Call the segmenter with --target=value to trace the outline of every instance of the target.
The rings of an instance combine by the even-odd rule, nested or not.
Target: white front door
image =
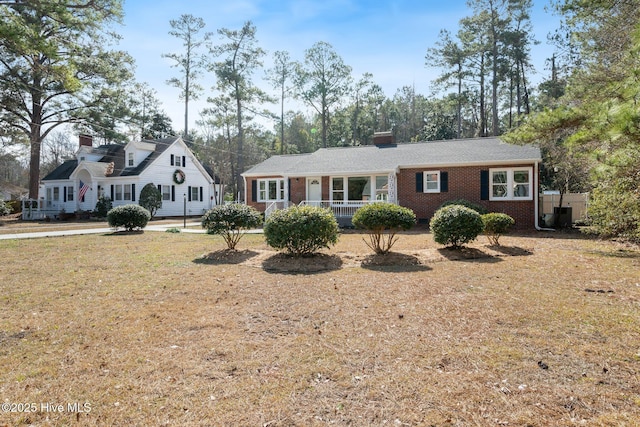
[[[319,206],[322,199],[321,178],[307,178],[307,200],[311,206],[312,205],[315,204],[311,202],[319,202],[317,203]]]

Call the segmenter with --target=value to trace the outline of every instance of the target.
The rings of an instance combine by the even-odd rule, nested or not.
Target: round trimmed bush
[[[150,212],[142,206],[135,204],[129,204],[112,208],[107,214],[107,219],[110,226],[114,228],[124,227],[128,231],[132,231],[136,229],[143,229],[151,218]]]
[[[430,222],[430,228],[436,242],[448,247],[459,248],[464,244],[475,240],[482,231],[484,226],[480,214],[474,210],[461,205],[451,205],[438,209],[435,213]]]
[[[509,215],[502,213],[489,213],[481,216],[482,221],[484,225],[484,233],[487,237],[491,245],[499,246],[499,239],[501,235],[508,233],[511,227],[515,224],[515,220]]]
[[[443,203],[440,208],[453,205],[460,205],[472,209],[477,212],[481,215],[488,213],[488,210],[484,207],[478,204],[472,202],[465,199],[457,199],[455,200],[450,200]]]
[[[364,240],[370,248],[377,254],[384,254],[388,253],[393,245],[397,240],[396,233],[401,230],[408,230],[414,226],[416,222],[416,217],[414,213],[411,209],[390,203],[372,203],[359,208],[355,213],[351,221],[356,228],[367,230],[369,237],[369,241]]]
[[[337,243],[339,231],[338,224],[331,210],[312,206],[293,206],[286,209],[274,211],[265,222],[264,233],[267,244],[275,249],[284,250],[289,254],[297,257],[311,255],[323,248],[327,248]]]
[[[245,230],[260,227],[262,224],[262,215],[254,208],[247,205],[236,203],[233,204],[219,205],[212,208],[203,215],[201,224],[208,234],[217,234],[222,236],[226,243],[229,250],[234,250],[237,244],[243,235]]]

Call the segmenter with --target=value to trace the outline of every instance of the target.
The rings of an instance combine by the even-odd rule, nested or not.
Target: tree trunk
[[[479,128],[479,136],[483,137],[487,136],[487,120],[486,116],[485,93],[485,86],[484,63],[484,55],[481,59],[480,85],[480,109],[479,113],[480,117]]]
[[[30,159],[29,182],[29,198],[38,200],[39,195],[41,147],[42,141],[41,129],[42,121],[42,95],[40,90],[41,82],[40,76],[36,75],[33,80],[32,92],[31,95],[32,101],[30,117],[31,118],[30,129]]]
[[[237,157],[237,161],[238,165],[235,172],[236,174],[235,178],[236,182],[236,194],[241,193],[240,201],[244,201],[242,199],[244,194],[243,189],[243,182],[241,174],[244,170],[243,138],[242,115],[242,102],[240,98],[240,88],[236,85],[236,91],[237,99],[236,97],[237,109],[238,135]]]
[[[458,67],[458,88],[457,111],[457,138],[460,139],[462,132],[462,116],[461,118],[462,100],[461,96],[462,90],[462,66],[459,62]]]

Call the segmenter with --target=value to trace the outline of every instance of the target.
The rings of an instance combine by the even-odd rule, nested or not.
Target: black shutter
[[[199,191],[200,201],[203,201],[203,187],[199,187]]]
[[[190,202],[192,201],[191,190],[191,186],[188,186],[188,201]]]
[[[424,177],[423,172],[420,172],[416,173],[416,192],[424,192]]]
[[[175,202],[175,187],[173,184],[171,187],[171,201],[174,202]]]
[[[440,175],[441,182],[440,185],[440,191],[443,192],[448,192],[448,172],[441,172]]]
[[[252,202],[256,202],[257,200],[257,191],[258,187],[257,184],[257,180],[252,180],[251,189],[252,189],[252,193],[251,198]]]
[[[162,194],[162,185],[158,185],[157,187],[161,194]]]
[[[132,184],[131,187],[132,201],[136,201],[136,195],[135,188],[135,184]]]
[[[290,178],[288,180],[288,197],[288,201],[290,201],[292,200],[291,189],[291,182],[292,182]]]
[[[480,173],[481,198],[481,200],[489,200],[489,171],[487,170],[481,170]]]
[[[114,200],[114,185],[111,185],[110,188],[110,197],[113,202]]]
[[[172,167],[174,164],[174,156],[172,153],[170,156],[170,163]]]
[[[67,188],[65,185],[63,188],[63,201],[66,202],[67,202]]]
[[[182,156],[182,167],[185,167],[186,165],[186,156]]]

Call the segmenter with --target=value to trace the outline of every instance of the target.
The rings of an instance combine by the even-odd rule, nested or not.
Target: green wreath
[[[184,183],[186,177],[185,173],[181,170],[177,168],[173,174],[173,180],[176,184],[180,184]]]

